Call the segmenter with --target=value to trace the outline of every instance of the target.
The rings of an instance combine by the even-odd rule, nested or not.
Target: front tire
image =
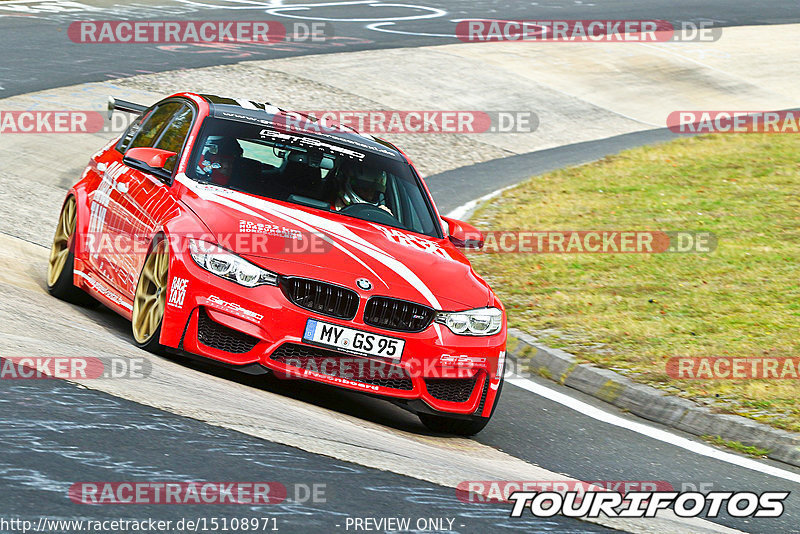
[[[425,427],[434,432],[450,434],[468,437],[479,433],[487,426],[497,407],[502,389],[504,380],[501,380],[499,385],[494,404],[490,413],[489,417],[484,417],[469,419],[458,419],[440,415],[436,415],[423,413],[419,413],[418,417]]]
[[[75,239],[77,224],[77,207],[75,197],[70,195],[63,205],[54,237],[48,262],[47,281],[47,290],[53,296],[70,303],[88,307],[97,304],[90,295],[74,285],[74,257]]]
[[[472,436],[482,431],[489,422],[490,418],[468,419],[456,419],[443,416],[420,413],[418,416],[421,422],[430,430],[437,433],[442,433],[463,436]]]
[[[169,270],[169,253],[166,240],[160,240],[155,245],[145,260],[135,293],[132,314],[132,331],[135,343],[140,348],[158,354],[163,353],[164,347],[159,343],[164,314]]]

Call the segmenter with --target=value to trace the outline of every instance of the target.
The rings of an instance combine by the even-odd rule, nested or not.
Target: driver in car
[[[231,137],[213,136],[208,136],[202,150],[200,159],[197,170],[198,174],[207,178],[212,184],[225,186],[229,185],[230,180],[233,173],[233,168],[235,160],[243,155],[243,150],[236,139]]]
[[[335,201],[333,208],[338,211],[355,204],[370,204],[385,211],[393,216],[392,211],[387,207],[385,197],[387,178],[386,172],[361,166],[353,166],[347,170],[338,196]]]

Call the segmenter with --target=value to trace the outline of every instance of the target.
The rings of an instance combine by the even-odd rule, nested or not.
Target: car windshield
[[[426,193],[407,163],[384,155],[366,145],[332,142],[309,136],[266,129],[261,125],[208,117],[195,147],[187,173],[190,178],[262,197],[284,201],[432,236],[439,237],[440,229],[435,223]]]

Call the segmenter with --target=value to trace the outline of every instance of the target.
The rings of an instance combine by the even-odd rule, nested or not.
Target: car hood
[[[488,286],[473,270],[463,254],[446,239],[437,239],[365,221],[289,203],[257,197],[244,193],[210,185],[183,182],[189,190],[182,199],[202,221],[219,244],[264,268],[275,271],[282,275],[312,278],[351,288],[366,296],[383,295],[425,304],[439,310],[456,310],[488,306],[492,301],[492,293]],[[356,285],[356,281],[363,278],[369,281],[373,288],[366,290]]]

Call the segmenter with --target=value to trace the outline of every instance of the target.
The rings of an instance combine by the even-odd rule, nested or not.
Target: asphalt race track
[[[346,517],[392,517],[400,514],[417,518],[454,518],[454,530],[524,527],[552,533],[585,532],[605,532],[606,528],[557,517],[549,521],[525,520],[519,525],[508,520],[506,506],[487,504],[479,506],[460,502],[452,490],[410,478],[316,455],[166,413],[106,395],[79,389],[68,383],[49,384],[38,381],[15,385],[3,380],[2,403],[5,413],[14,411],[14,419],[3,418],[0,433],[5,458],[0,464],[0,476],[7,482],[3,484],[3,512],[36,523],[45,508],[51,520],[88,516],[101,520],[112,519],[121,514],[115,507],[95,506],[87,513],[87,506],[64,499],[76,471],[87,481],[107,479],[109,470],[122,477],[145,477],[149,480],[171,481],[216,480],[251,480],[255,473],[267,472],[285,485],[292,501],[273,506],[219,507],[144,505],[136,511],[138,517],[178,521],[183,518],[215,517],[232,519],[245,516],[275,518],[279,530],[293,532],[344,532]],[[316,486],[318,490],[316,503],[307,490]],[[44,411],[49,419],[41,419]]]
[[[800,532],[800,469],[766,460],[724,457],[692,436],[672,433],[697,444],[702,453],[687,449],[679,438],[669,443],[607,422],[590,407],[656,427],[555,383],[533,378],[526,389],[507,382],[499,408],[489,426],[471,441],[430,434],[413,416],[388,403],[329,387],[250,376],[178,358],[155,362],[175,382],[133,386],[124,394],[60,380],[0,381],[0,519],[78,519],[153,518],[168,519],[269,517],[282,532],[347,532],[347,518],[364,517],[451,518],[451,532],[607,532],[602,525],[561,517],[545,520],[508,518],[509,506],[461,503],[441,472],[427,472],[416,451],[441,459],[452,458],[453,480],[463,480],[459,466],[487,455],[510,472],[521,465],[578,480],[663,481],[678,489],[733,491],[791,491],[784,516],[776,519],[739,519],[723,516],[709,522],[748,533]],[[699,0],[488,2],[357,2],[292,10],[290,4],[226,0],[144,1],[129,5],[106,2],[0,2],[0,98],[66,86],[166,71],[304,55],[456,43],[453,20],[468,18],[519,19],[541,18],[586,19],[642,18],[715,23],[723,27],[800,23],[798,1]],[[92,351],[101,346],[113,354],[135,355],[128,323],[105,309],[89,310],[54,302],[44,292],[45,259],[57,207],[39,215],[41,227],[13,229],[16,208],[0,190],[0,213],[13,222],[5,224],[0,251],[25,250],[25,254],[2,258],[0,321],[8,343],[25,349],[27,324],[53,334],[49,342]],[[158,18],[169,20],[334,20],[336,40],[318,45],[215,47],[143,45],[87,45],[65,42],[64,32],[71,21]],[[673,134],[656,129],[538,151],[429,176],[428,182],[443,213],[539,172],[592,160],[634,146],[669,140]],[[278,480],[289,489],[289,500],[275,506],[93,506],[73,503],[65,496],[72,483],[97,480],[221,481]],[[265,411],[254,425],[207,415],[214,409],[204,395],[216,402],[246,400],[251,408],[263,400]],[[295,420],[298,428],[285,428],[284,435],[268,425],[269,418]],[[554,399],[553,390],[584,402],[578,411]],[[311,502],[304,491],[315,484],[324,488],[324,498]],[[46,191],[64,193],[64,183],[47,183]],[[370,450],[369,436],[387,435]],[[165,402],[144,398],[164,390]],[[2,159],[0,169],[19,163]],[[392,465],[381,465],[380,460],[391,457]],[[26,264],[19,257],[38,258]],[[174,383],[175,397],[166,395]]]
[[[799,22],[797,2],[792,0],[706,0],[589,1],[549,0],[532,3],[533,12],[522,2],[479,0],[468,2],[443,1],[409,2],[352,2],[345,5],[310,8],[299,11],[269,8],[282,3],[265,1],[241,2],[234,0],[147,0],[130,5],[101,0],[82,4],[105,8],[102,12],[70,7],[37,9],[35,2],[12,9],[13,2],[0,2],[0,46],[4,52],[0,73],[0,95],[7,96],[55,87],[161,71],[233,63],[250,60],[380,48],[424,46],[457,42],[453,20],[469,18],[519,19],[544,18],[579,19],[651,19],[694,22],[711,21],[716,26],[736,26]],[[299,43],[293,46],[200,47],[136,44],[136,53],[130,53],[130,46],[119,44],[88,47],[66,41],[63,33],[70,22],[90,20],[145,19],[159,17],[171,20],[258,20],[273,18],[287,23],[331,19],[337,39],[330,43]],[[26,46],[18,46],[17,35],[26,35]]]

